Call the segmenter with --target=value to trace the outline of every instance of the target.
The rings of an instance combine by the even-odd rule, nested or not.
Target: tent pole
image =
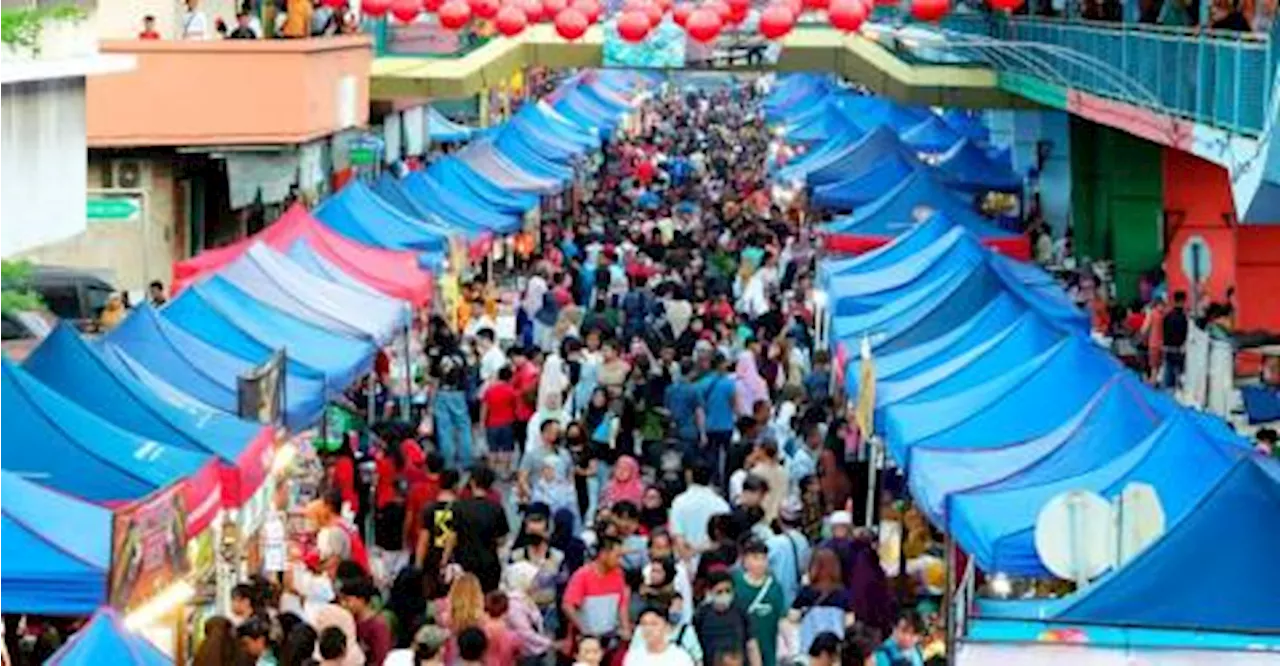
[[[376,370],[372,370],[369,375],[367,382],[367,393],[368,391],[367,404],[368,425],[370,428],[374,424],[376,408]]]
[[[943,607],[946,639],[945,652],[947,663],[951,664],[955,663],[955,650],[957,622],[955,604],[956,596],[953,588],[955,585],[955,567],[956,563],[955,550],[955,545],[949,530],[944,537],[945,559],[945,570]]]
[[[413,385],[410,338],[411,332],[411,325],[407,324],[404,329],[404,366],[405,378],[404,382],[405,394],[401,403],[401,416],[406,422],[410,420],[411,414],[411,406],[413,394]]]
[[[864,509],[864,526],[872,527],[875,515],[876,495],[876,486],[879,470],[879,454],[876,435],[874,435],[865,442],[864,451],[867,458],[867,480],[866,503]]]

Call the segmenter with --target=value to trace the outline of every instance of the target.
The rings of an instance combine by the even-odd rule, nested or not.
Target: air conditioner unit
[[[143,189],[150,179],[149,166],[145,161],[134,159],[116,159],[107,163],[107,167],[104,172],[103,184],[106,189]]]

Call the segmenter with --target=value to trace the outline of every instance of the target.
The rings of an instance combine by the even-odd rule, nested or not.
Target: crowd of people
[[[900,511],[890,497],[867,492],[866,453],[845,409],[832,361],[814,345],[814,247],[801,210],[776,206],[764,166],[771,139],[758,106],[761,90],[749,85],[714,91],[667,89],[647,100],[631,130],[610,139],[584,170],[577,204],[547,218],[513,288],[519,295],[515,340],[498,336],[494,291],[478,283],[463,288],[454,306],[422,323],[419,332],[427,367],[415,381],[425,398],[410,420],[378,424],[370,453],[376,460],[376,478],[366,487],[350,444],[330,454],[324,492],[306,508],[309,547],[293,549],[284,576],[259,578],[236,589],[231,616],[209,619],[196,652],[196,666],[333,664],[642,665],[923,664],[942,657],[937,615],[922,587],[886,575],[864,515]],[[908,511],[903,549],[916,556],[937,546],[925,521]],[[369,545],[356,527],[367,515],[374,527]]]

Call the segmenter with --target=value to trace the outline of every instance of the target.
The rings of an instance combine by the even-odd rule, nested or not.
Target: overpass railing
[[[1278,50],[1268,34],[1055,18],[1001,16],[977,13],[952,15],[942,22],[941,28],[949,33],[1025,45],[1035,43],[1040,46],[1021,48],[1022,58],[992,58],[1000,71],[1045,78],[1046,72],[1070,88],[1137,104],[1158,111],[1244,134],[1260,135],[1266,125]],[[982,52],[982,46],[961,49]]]

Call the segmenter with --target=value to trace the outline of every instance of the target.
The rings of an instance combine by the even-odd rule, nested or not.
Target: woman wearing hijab
[[[365,656],[358,643],[356,623],[353,615],[341,606],[330,603],[320,607],[310,616],[310,623],[319,635],[332,626],[341,630],[346,637],[346,652],[339,663],[343,666],[363,666],[366,662]]]
[[[563,460],[560,456],[550,455],[542,459],[540,474],[533,487],[531,497],[532,502],[546,504],[553,514],[562,510],[569,510],[573,515],[575,529],[582,524],[578,511],[577,495],[572,482],[568,479],[569,470],[563,468]]]
[[[559,510],[552,515],[553,529],[550,539],[551,546],[564,554],[565,570],[571,572],[577,571],[584,563],[586,559],[586,545],[577,535],[575,528],[575,518],[573,512],[566,510]]]
[[[507,589],[509,607],[505,618],[508,628],[514,632],[519,642],[522,660],[536,661],[551,649],[553,641],[549,634],[545,631],[543,615],[531,595],[534,584],[539,572],[538,567],[528,562],[515,562],[507,568],[503,585]]]
[[[545,351],[550,351],[555,348],[552,344],[552,333],[558,320],[560,309],[554,295],[548,291],[542,295],[542,305],[533,315],[533,345]]]
[[[748,351],[743,351],[738,354],[735,370],[735,410],[737,415],[743,417],[753,416],[755,404],[759,401],[770,401],[770,396],[768,386],[757,370],[756,362],[753,354]]]
[[[619,457],[609,481],[601,491],[600,507],[607,509],[622,501],[630,502],[638,507],[642,503],[645,487],[640,475],[640,466],[634,457],[624,455]]]

